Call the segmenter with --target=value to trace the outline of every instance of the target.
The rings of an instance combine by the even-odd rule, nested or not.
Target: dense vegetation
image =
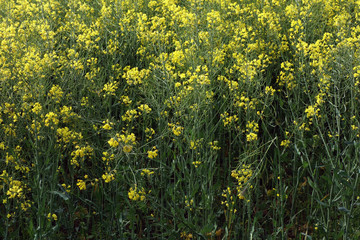
[[[360,1],[349,0],[59,0],[0,0],[0,231],[2,239],[360,239],[360,98]]]

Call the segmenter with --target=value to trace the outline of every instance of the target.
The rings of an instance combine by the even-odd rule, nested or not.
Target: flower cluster
[[[237,195],[239,199],[245,199],[245,197],[244,195],[246,191],[249,187],[250,190],[252,187],[252,186],[249,182],[249,181],[253,176],[253,172],[249,165],[245,165],[244,163],[239,170],[234,170],[231,172],[231,176],[237,180],[236,191],[237,191]]]
[[[134,187],[131,187],[128,192],[128,196],[130,200],[137,201],[144,201],[146,196],[146,192],[145,192],[144,188],[138,188],[136,184],[135,183]]]

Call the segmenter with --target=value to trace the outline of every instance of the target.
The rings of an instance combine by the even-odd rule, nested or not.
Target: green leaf
[[[317,199],[315,199],[319,204],[325,207],[329,207],[329,204],[327,204]]]
[[[311,187],[318,192],[320,192],[319,189],[312,180],[308,177],[307,180],[308,178],[308,182]]]
[[[343,213],[347,214],[351,212],[345,207],[338,207],[338,210]]]
[[[338,180],[342,185],[340,185],[339,186],[339,187],[343,187],[342,184],[348,188],[352,189],[352,185],[347,181],[349,178],[348,174],[344,171],[342,170],[338,170],[340,171],[335,171],[335,179]]]
[[[304,170],[305,169],[309,166],[308,162],[305,162],[304,160],[303,165]]]
[[[332,182],[329,176],[327,175],[322,175],[321,178],[324,179],[329,186],[333,183]]]
[[[307,239],[312,240],[312,237],[309,235],[305,233],[301,232],[301,235],[306,236]]]
[[[209,223],[202,228],[201,233],[206,234],[212,231],[214,228],[213,224]]]
[[[63,193],[58,191],[50,191],[50,193],[57,195],[64,199],[65,201],[69,200],[70,197],[69,196],[67,193]]]

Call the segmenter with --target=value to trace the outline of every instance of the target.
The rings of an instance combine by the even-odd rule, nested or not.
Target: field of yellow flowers
[[[276,239],[360,239],[360,0],[47,0],[0,0],[0,239]]]

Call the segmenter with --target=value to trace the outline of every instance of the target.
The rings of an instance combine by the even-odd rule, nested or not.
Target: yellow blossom
[[[33,113],[38,114],[41,112],[42,108],[41,104],[38,102],[36,102],[33,106],[32,111]]]
[[[248,133],[246,136],[246,140],[249,142],[250,142],[254,141],[258,139],[258,137],[256,133],[250,132],[252,133]]]
[[[155,173],[153,172],[155,171],[151,171],[148,169],[143,169],[141,173],[141,176],[145,176],[145,175],[149,176]]]
[[[113,123],[108,120],[102,122],[104,125],[101,127],[106,130],[111,130],[112,128]]]
[[[195,167],[196,168],[200,165],[201,165],[202,162],[200,161],[193,161],[192,163]]]
[[[112,147],[116,148],[119,144],[118,141],[117,141],[113,138],[111,138],[108,142],[108,144]]]
[[[131,187],[128,192],[128,196],[130,200],[137,201],[144,201],[145,199],[146,192],[145,192],[144,188],[139,189],[135,183],[134,187]]]
[[[138,109],[143,112],[148,113],[150,113],[152,109],[146,104],[143,104],[139,106]]]
[[[102,91],[105,92],[103,96],[104,97],[111,95],[115,95],[115,91],[117,90],[118,86],[117,86],[118,84],[115,80],[114,82],[106,83],[103,88]]]
[[[148,153],[148,157],[151,159],[153,159],[157,157],[158,155],[158,151],[154,145],[153,150],[150,150],[146,153]]]
[[[57,125],[59,123],[58,116],[57,114],[53,112],[50,112],[46,114],[45,117],[45,126],[50,126],[51,123],[54,123],[52,124]]]
[[[288,147],[290,144],[290,140],[283,140],[280,145],[281,146]]]
[[[128,145],[124,145],[123,147],[123,151],[126,153],[130,153],[132,151],[133,147],[134,146]]]
[[[53,214],[49,213],[48,212],[47,219],[48,217],[48,221],[54,220],[55,221],[59,220],[58,219],[57,215],[54,213]]]
[[[62,98],[64,93],[61,88],[61,87],[57,85],[53,85],[51,89],[49,90],[48,95],[50,97],[54,100],[55,100],[56,103],[60,103],[60,101]]]
[[[77,186],[78,186],[80,190],[86,190],[86,184],[83,180],[79,179],[77,181]]]
[[[106,173],[102,175],[102,177],[105,181],[105,183],[108,183],[114,180],[115,178],[114,174],[110,172],[111,173]]]

